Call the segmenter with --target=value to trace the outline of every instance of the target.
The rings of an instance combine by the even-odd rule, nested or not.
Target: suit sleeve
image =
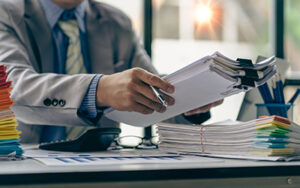
[[[13,84],[13,89],[11,93],[11,98],[16,102],[12,109],[15,113],[18,120],[26,124],[47,125],[76,125],[81,126],[94,125],[92,122],[78,115],[78,110],[91,81],[96,76],[92,74],[66,75],[62,75],[50,73],[39,73],[37,68],[34,68],[31,63],[27,50],[28,46],[23,45],[22,41],[12,26],[0,20],[0,63],[5,65],[7,68],[8,80],[12,80]]]

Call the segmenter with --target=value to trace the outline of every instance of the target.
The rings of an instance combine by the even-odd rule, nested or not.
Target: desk
[[[20,187],[18,185],[23,185],[25,187],[62,187],[66,188],[89,187],[112,187],[116,188],[137,187],[170,187],[174,188],[179,187],[250,187],[254,186],[258,187],[262,186],[267,187],[300,187],[300,162],[261,162],[242,160],[224,160],[223,162],[200,164],[156,164],[116,165],[104,166],[50,167],[46,166],[32,159],[20,161],[0,161],[0,187]]]

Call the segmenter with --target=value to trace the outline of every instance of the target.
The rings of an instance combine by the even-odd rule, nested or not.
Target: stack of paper
[[[23,152],[19,145],[19,137],[20,131],[16,130],[17,125],[18,125],[14,114],[10,109],[10,107],[14,104],[12,100],[10,98],[11,85],[11,81],[7,81],[6,67],[2,65],[0,65],[0,157],[1,159],[9,157],[16,157],[21,156]]]
[[[134,112],[119,111],[111,108],[107,109],[104,113],[107,118],[119,122],[123,122],[130,125],[139,126],[147,126],[167,119],[188,111],[205,105],[235,94],[252,89],[263,84],[273,76],[276,74],[275,57],[271,57],[256,64],[252,64],[251,60],[240,59],[234,60],[228,58],[218,52],[216,52],[210,56],[206,56],[191,64],[163,78],[170,83],[175,86],[175,92],[171,95],[176,101],[175,105],[167,107],[166,112],[162,113],[155,112],[149,116]]]
[[[176,152],[182,152],[198,154],[218,155],[257,156],[285,156],[293,154],[300,154],[300,126],[284,118],[276,116],[271,116],[265,117],[246,122],[213,124],[204,126],[196,125],[170,124],[162,123],[158,124],[158,130],[160,142],[159,147],[164,150]]]

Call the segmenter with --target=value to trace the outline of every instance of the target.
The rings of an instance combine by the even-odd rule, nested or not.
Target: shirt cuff
[[[97,117],[98,113],[102,113],[104,111],[97,109],[96,100],[97,87],[99,79],[102,77],[102,74],[99,74],[95,76],[91,82],[86,94],[83,100],[79,109],[79,113],[83,115],[85,117],[89,119],[94,119]]]

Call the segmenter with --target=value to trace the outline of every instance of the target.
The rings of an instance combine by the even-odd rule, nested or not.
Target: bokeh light
[[[201,25],[210,23],[212,19],[213,15],[213,11],[211,7],[207,4],[199,3],[200,4],[196,5],[195,12],[195,20],[197,23],[197,24]]]

